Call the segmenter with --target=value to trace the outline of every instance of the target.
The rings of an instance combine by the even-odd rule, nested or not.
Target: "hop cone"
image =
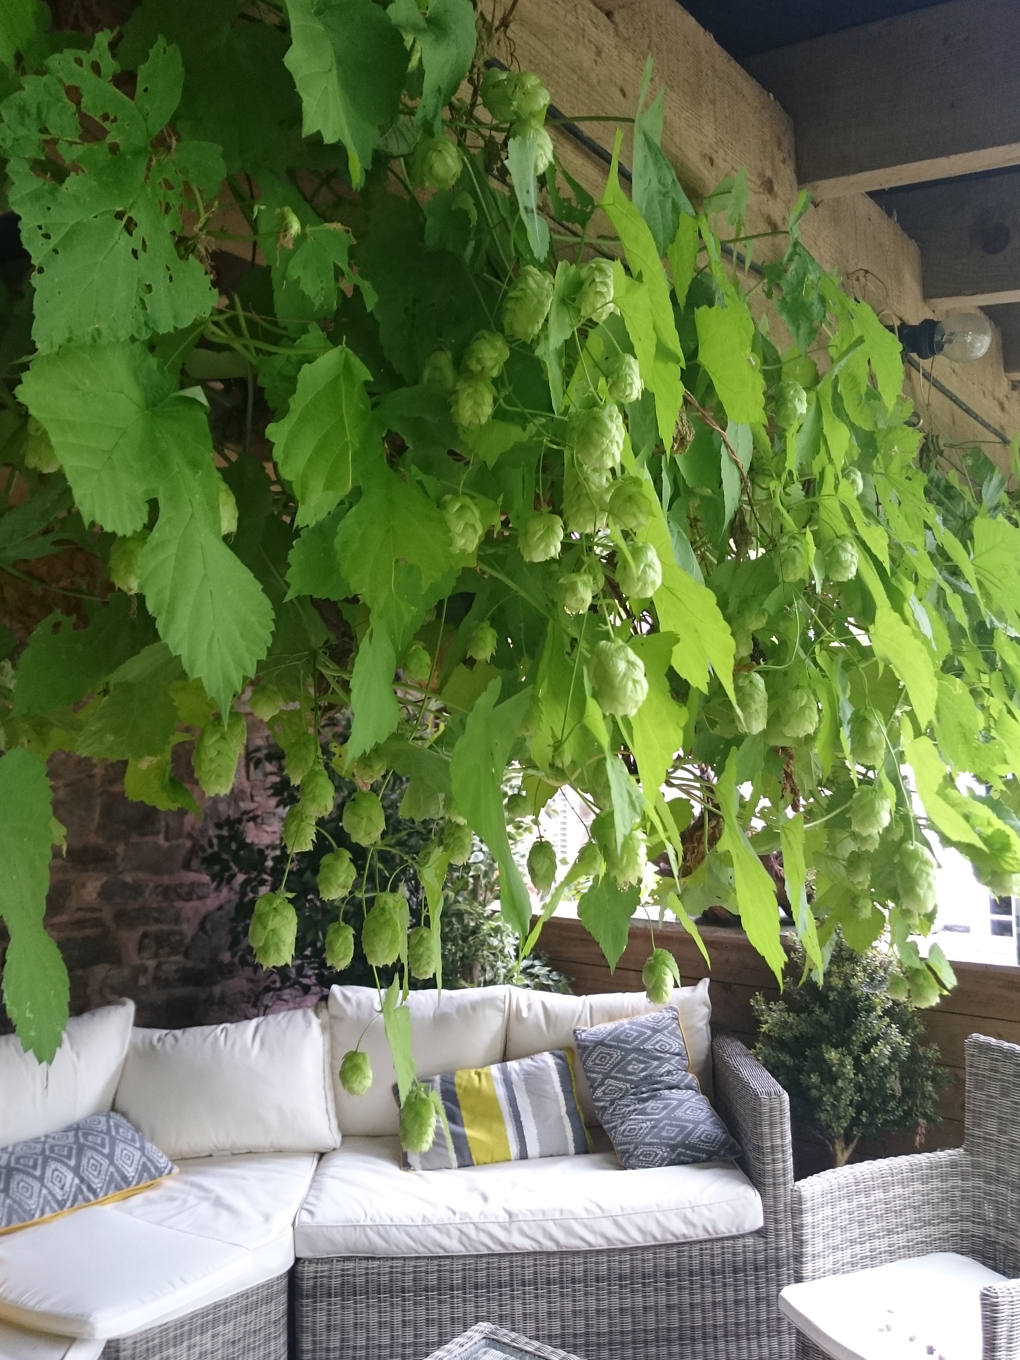
[[[302,853],[311,849],[316,837],[316,819],[303,802],[300,800],[289,808],[284,821],[282,832],[283,843],[291,853]]]
[[[850,806],[851,824],[855,835],[867,837],[879,835],[889,824],[893,813],[890,801],[880,789],[873,787],[861,787],[853,796]]]
[[[336,971],[343,971],[349,966],[353,958],[355,943],[355,934],[351,925],[338,921],[330,924],[326,931],[325,942],[325,959],[328,967]]]
[[[561,601],[566,612],[572,614],[585,613],[590,607],[593,596],[593,583],[591,577],[585,572],[563,574],[559,579],[558,586]]]
[[[367,962],[374,967],[382,967],[393,963],[398,957],[404,937],[404,932],[399,914],[388,900],[393,894],[379,894],[374,905],[366,915],[362,929],[362,945]]]
[[[915,918],[925,915],[934,907],[936,898],[936,867],[933,857],[927,848],[916,842],[909,842],[900,848],[896,858],[896,876],[900,897],[900,904],[906,914]]]
[[[589,319],[597,323],[605,322],[613,311],[614,288],[613,261],[599,258],[592,260],[582,268],[581,285],[576,298],[576,304],[582,319]]]
[[[574,412],[570,418],[568,437],[575,456],[581,466],[591,471],[605,471],[613,469],[619,464],[624,444],[625,428],[622,416],[616,405],[606,405]]]
[[[443,848],[449,853],[450,862],[456,865],[465,863],[470,857],[473,847],[473,834],[470,827],[464,823],[455,821],[451,819],[444,824],[441,840]]]
[[[228,794],[233,786],[237,768],[246,740],[247,731],[244,716],[232,710],[228,716],[226,723],[212,722],[202,729],[195,743],[193,762],[195,774],[204,792],[209,795]]]
[[[809,736],[816,731],[819,720],[817,702],[813,692],[805,688],[797,687],[787,692],[780,701],[779,722],[783,738],[794,740]]]
[[[805,541],[799,534],[788,534],[781,538],[777,548],[779,577],[784,581],[794,581],[807,578],[809,570]]]
[[[359,1096],[367,1092],[372,1085],[373,1075],[369,1055],[358,1050],[350,1050],[343,1057],[339,1071],[339,1079],[345,1091],[352,1096]]]
[[[141,554],[150,533],[146,529],[129,537],[116,539],[110,551],[108,563],[108,569],[111,580],[117,588],[129,594],[136,594],[139,588],[138,571]]]
[[[610,367],[607,380],[608,392],[613,401],[625,404],[629,404],[638,400],[642,394],[643,386],[637,359],[633,355],[621,353]]]
[[[662,569],[658,554],[652,544],[637,542],[629,546],[629,558],[622,552],[618,553],[616,575],[619,586],[627,597],[633,599],[649,599],[660,587],[662,580]]]
[[[320,862],[317,879],[318,895],[325,901],[340,900],[348,894],[357,876],[357,871],[349,851],[344,848],[325,854]]]
[[[256,902],[249,930],[249,941],[254,951],[256,960],[263,968],[275,967],[289,964],[293,958],[296,944],[297,916],[295,909],[282,892],[269,891],[261,895]]]
[[[825,548],[823,555],[824,573],[827,580],[838,583],[851,580],[856,576],[858,567],[858,549],[853,539],[848,536],[839,536]]]
[[[605,526],[608,495],[611,478],[609,473],[594,471],[583,476],[568,476],[565,481],[563,510],[566,526],[570,533],[585,534],[595,533]]]
[[[507,293],[502,315],[503,331],[509,338],[527,342],[533,341],[544,323],[551,304],[554,288],[553,276],[532,266],[524,266]]]
[[[399,1127],[401,1143],[405,1150],[413,1154],[422,1154],[428,1151],[434,1142],[436,1125],[438,1116],[429,1094],[423,1088],[415,1088],[409,1093],[400,1110]]]
[[[335,804],[336,790],[326,770],[318,764],[304,776],[300,788],[300,797],[309,815],[316,819],[327,816],[332,810]]]
[[[624,641],[606,640],[595,644],[588,667],[588,674],[596,700],[604,713],[629,717],[638,711],[647,696],[648,686],[643,662]]]
[[[487,622],[482,621],[476,624],[472,629],[468,637],[466,648],[467,655],[473,659],[484,662],[489,660],[495,651],[498,644],[498,636],[494,628]]]
[[[417,926],[410,933],[408,944],[408,966],[412,975],[417,979],[425,980],[434,976],[437,969],[437,956],[436,939],[431,929],[426,926]]]
[[[318,743],[314,735],[310,733],[301,733],[286,745],[284,767],[288,778],[292,783],[299,784],[304,777],[317,761],[320,755]]]
[[[676,961],[668,951],[656,947],[644,965],[642,971],[642,981],[649,999],[655,1004],[663,1004],[669,1001],[675,981],[679,986],[679,978]]]
[[[776,422],[782,430],[792,429],[806,417],[808,404],[806,391],[798,382],[786,381],[781,383],[776,395],[775,408]]]
[[[608,507],[610,518],[619,526],[635,533],[640,532],[648,522],[651,516],[651,510],[646,493],[643,479],[629,474],[614,482],[609,498]]]
[[[883,762],[886,751],[885,729],[880,717],[873,709],[866,709],[855,714],[850,724],[850,741],[853,758],[860,764],[877,767]]]
[[[531,515],[519,530],[518,545],[522,558],[528,562],[539,562],[557,558],[560,552],[564,531],[563,521],[557,514],[542,512]]]
[[[466,372],[489,379],[498,378],[509,356],[509,349],[503,335],[492,331],[479,331],[469,345],[464,356],[463,367]]]
[[[548,841],[539,839],[534,842],[529,852],[527,863],[529,876],[534,887],[541,894],[546,895],[553,886],[557,871],[557,860],[554,848]]]
[[[262,682],[253,690],[249,700],[249,708],[254,716],[264,722],[268,722],[279,713],[283,703],[283,696],[278,687],[270,683]]]
[[[441,391],[452,392],[456,384],[456,372],[451,355],[446,350],[439,350],[430,355],[424,366],[421,377],[421,384]]]
[[[458,380],[451,402],[451,411],[456,424],[463,429],[478,429],[491,418],[495,401],[495,392],[491,382],[486,378],[479,376],[469,376]]]
[[[385,829],[385,812],[377,794],[367,791],[359,791],[351,797],[344,807],[342,817],[342,823],[345,831],[356,844],[369,846],[378,841]]]
[[[472,499],[466,496],[447,496],[442,503],[442,511],[451,535],[454,551],[463,554],[471,554],[475,552],[484,532],[478,508]]]
[[[738,710],[738,721],[740,729],[751,736],[765,730],[768,718],[768,697],[763,678],[755,671],[746,671],[738,674],[733,681]]]
[[[460,176],[463,164],[460,150],[454,142],[444,137],[422,139],[413,156],[414,177],[420,184],[442,190],[450,189]]]

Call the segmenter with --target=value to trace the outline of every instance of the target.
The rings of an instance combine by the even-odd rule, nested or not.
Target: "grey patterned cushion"
[[[678,1165],[740,1156],[740,1147],[729,1134],[689,1071],[687,1053],[675,1008],[669,1008],[630,1019],[574,1031],[577,1049],[599,1118],[623,1166],[630,1169]]]
[[[88,1205],[127,1195],[173,1173],[175,1168],[160,1150],[148,1142],[120,1114],[105,1113],[88,1116],[59,1132],[0,1148],[0,1234]]]

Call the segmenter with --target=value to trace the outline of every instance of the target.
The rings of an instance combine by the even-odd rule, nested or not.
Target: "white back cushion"
[[[340,1145],[328,1067],[328,1043],[323,1020],[311,1009],[300,1009],[241,1022],[174,1030],[135,1029],[113,1106],[172,1160],[219,1154],[278,1152],[325,1152]]]
[[[40,1064],[32,1053],[26,1053],[15,1035],[0,1037],[0,1147],[59,1131],[87,1116],[110,1111],[126,1057],[135,1009],[133,1001],[125,1000],[68,1020],[60,1047],[50,1065]]]
[[[344,1135],[382,1136],[398,1133],[398,1109],[391,1090],[397,1078],[386,1038],[376,989],[364,987],[333,986],[328,1004],[335,1100],[339,1126]],[[462,1068],[487,1066],[503,1060],[510,988],[498,986],[439,991],[432,989],[409,992],[412,1051],[419,1079]],[[339,1085],[338,1070],[344,1054],[359,1045],[370,1057],[374,1078],[371,1089],[362,1096],[352,1097]]]
[[[566,1047],[574,1053],[574,1067],[579,1103],[587,1125],[598,1125],[598,1119],[574,1042],[573,1031],[658,1010],[664,1007],[651,1003],[643,991],[576,996],[511,988],[506,1054],[507,1061],[544,1051]],[[705,978],[694,986],[675,989],[668,1004],[676,1008],[687,1048],[692,1073],[696,1076],[704,1093],[711,1098],[712,1090],[709,980]]]

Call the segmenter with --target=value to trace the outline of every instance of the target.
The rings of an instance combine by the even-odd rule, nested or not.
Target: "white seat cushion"
[[[343,1135],[395,1135],[398,1130],[398,1109],[391,1090],[397,1078],[384,1030],[376,989],[366,987],[333,986],[328,1001],[334,1092],[338,1122]],[[510,988],[503,986],[438,991],[434,989],[411,991],[408,997],[411,1025],[411,1045],[419,1079],[462,1068],[485,1067],[503,1060]],[[345,1053],[360,1044],[361,1050],[369,1055],[375,1080],[366,1094],[352,1098],[339,1084],[338,1069]]]
[[[106,1343],[105,1339],[75,1339],[27,1330],[0,1321],[0,1360],[98,1360]]]
[[[132,1001],[123,1001],[68,1020],[60,1046],[51,1065],[40,1064],[33,1054],[24,1051],[16,1035],[0,1036],[0,1148],[62,1130],[89,1115],[110,1112],[126,1058],[135,1009]]]
[[[789,1285],[780,1294],[780,1309],[798,1329],[835,1360],[959,1360],[981,1360],[982,1344],[979,1297],[982,1286],[1002,1281],[1004,1277],[966,1257],[951,1253],[935,1253],[862,1271]]]
[[[309,1154],[272,1154],[203,1159],[181,1164],[178,1175],[137,1196],[112,1205],[92,1207],[0,1238],[0,1319],[16,1325],[65,1337],[106,1338],[125,1335],[165,1322],[284,1273],[293,1262],[293,1220],[310,1183],[318,1158]]]
[[[223,1154],[286,1152],[309,1153],[331,1150],[339,1144],[329,1069],[329,1046],[324,1021],[310,1009],[297,1009],[248,1021],[175,1030],[134,1029],[114,1107],[172,1160]]]
[[[553,1049],[567,1048],[573,1051],[575,1079],[583,1117],[590,1127],[596,1127],[599,1121],[576,1049],[573,1033],[575,1028],[587,1028],[659,1010],[663,1007],[649,1001],[644,992],[607,993],[578,996],[511,988],[505,1057],[510,1060]],[[675,989],[668,1003],[677,1009],[692,1072],[698,1080],[703,1093],[711,1099],[712,1084],[709,980],[705,978],[694,986]]]
[[[758,1230],[763,1223],[761,1199],[742,1172],[731,1164],[715,1163],[624,1172],[612,1152],[550,1158],[441,1171],[405,1172],[400,1169],[398,1139],[351,1137],[321,1161],[295,1226],[295,1251],[299,1258],[363,1255],[397,1257],[618,1248],[730,1236]]]

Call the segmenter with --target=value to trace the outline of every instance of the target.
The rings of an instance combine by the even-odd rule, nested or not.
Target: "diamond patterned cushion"
[[[176,1169],[160,1150],[145,1140],[122,1116],[114,1113],[102,1113],[88,1116],[61,1131],[0,1148],[0,1234],[92,1204],[127,1196],[173,1173]]]
[[[577,1048],[599,1118],[623,1166],[629,1169],[681,1165],[740,1156],[740,1150],[688,1070],[687,1054],[676,1011],[670,1009],[574,1032]]]

